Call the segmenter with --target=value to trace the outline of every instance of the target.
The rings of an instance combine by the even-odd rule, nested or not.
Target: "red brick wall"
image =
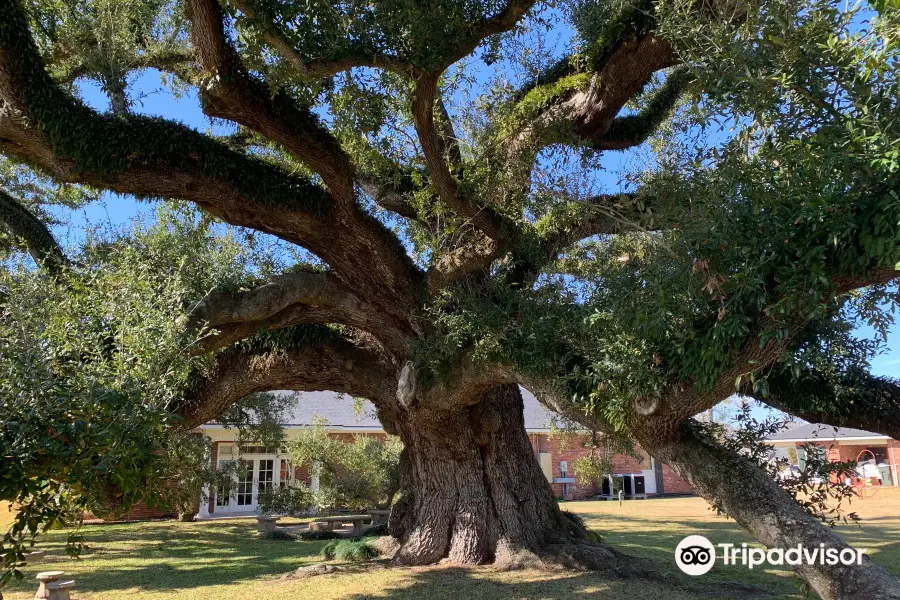
[[[694,494],[695,492],[688,482],[681,478],[679,474],[673,469],[664,463],[662,476],[663,480],[663,494]]]
[[[175,516],[175,512],[168,509],[151,509],[145,503],[140,503],[133,508],[122,518],[119,520],[130,521],[137,521],[171,517]]]
[[[894,486],[900,485],[900,459],[900,441],[894,440],[888,440],[888,456],[889,462],[892,466],[891,474]]]
[[[552,456],[553,474],[554,479],[563,477],[559,463],[565,460],[568,464],[567,477],[574,478],[574,462],[590,453],[590,437],[586,435],[572,436],[562,435],[530,434],[530,440],[535,451],[550,452]],[[601,490],[595,485],[582,485],[576,482],[571,484],[553,483],[552,488],[557,497],[564,497],[570,500],[584,499],[597,494]],[[663,494],[693,494],[693,489],[672,468],[663,464]],[[615,454],[611,460],[614,474],[640,473],[645,467],[633,457],[626,454]],[[636,446],[637,455],[643,455],[643,451]]]

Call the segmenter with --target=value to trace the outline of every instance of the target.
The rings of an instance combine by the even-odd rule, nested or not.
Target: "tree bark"
[[[697,427],[697,422],[689,421],[682,424],[674,436],[661,442],[645,432],[638,440],[643,448],[675,469],[706,500],[724,511],[768,548],[791,548],[801,544],[809,550],[819,549],[821,543],[827,548],[845,549],[850,547],[832,530],[827,528],[810,515],[763,470],[743,456],[724,447]],[[861,565],[800,565],[793,568],[824,600],[880,600],[885,599],[900,600],[900,581],[864,556]]]
[[[590,543],[588,534],[560,511],[550,485],[539,467],[524,428],[522,396],[516,385],[495,387],[477,403],[454,412],[412,412],[397,427],[405,445],[401,459],[403,492],[390,516],[389,531],[401,544],[394,560],[400,564],[419,565],[443,561],[459,564],[494,564],[512,566],[549,558],[557,562],[588,563],[593,568],[620,570],[619,554],[601,545]]]

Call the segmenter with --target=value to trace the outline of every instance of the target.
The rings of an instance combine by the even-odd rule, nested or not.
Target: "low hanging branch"
[[[175,412],[182,417],[186,428],[192,428],[215,419],[236,402],[251,393],[272,390],[316,391],[329,390],[369,399],[377,405],[391,403],[396,390],[393,369],[380,352],[361,347],[356,343],[319,327],[307,327],[294,330],[293,340],[280,347],[250,342],[237,345],[217,355],[213,366],[197,375],[195,384],[182,405],[175,408]]]
[[[299,271],[284,274],[257,288],[248,291],[236,293],[213,291],[192,307],[188,316],[190,322],[197,324],[205,322],[212,327],[233,323],[264,320],[294,304],[314,305],[332,307],[345,306],[348,312],[360,309],[360,301],[340,281],[328,273]]]
[[[892,378],[874,376],[869,373],[855,370],[835,376],[827,376],[813,370],[807,370],[796,377],[788,371],[777,371],[769,374],[766,380],[768,389],[765,395],[746,388],[742,393],[772,407],[813,423],[820,423],[837,427],[850,427],[879,433],[900,440],[900,382]]]
[[[409,341],[408,332],[399,331],[395,323],[389,316],[362,301],[331,273],[302,271],[284,274],[257,288],[240,292],[213,291],[192,307],[182,320],[189,329],[209,328],[212,332],[199,341],[194,353],[200,354],[228,346],[237,341],[254,336],[264,330],[277,330],[303,324],[319,324],[326,323],[346,325],[371,334],[386,348],[395,353],[402,353]]]

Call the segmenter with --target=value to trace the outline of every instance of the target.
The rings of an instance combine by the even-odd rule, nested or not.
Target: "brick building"
[[[579,485],[572,470],[575,461],[589,453],[590,436],[586,434],[562,434],[554,426],[555,416],[538,402],[532,394],[523,389],[525,426],[536,457],[558,498],[570,500],[584,499],[600,494],[612,495],[621,487],[627,493],[648,495],[693,493],[689,485],[669,467],[637,450],[640,460],[625,454],[614,455],[611,461],[613,472],[605,485]],[[311,479],[306,468],[293,468],[287,455],[277,449],[248,445],[238,448],[237,431],[216,423],[208,423],[196,430],[212,439],[213,447],[212,461],[218,466],[233,460],[247,461],[246,476],[232,485],[230,495],[207,489],[208,501],[200,505],[199,518],[227,515],[249,515],[257,513],[259,492],[266,487],[302,480],[315,488],[318,483]],[[330,435],[350,441],[357,435],[386,436],[375,415],[374,405],[366,401],[359,404],[353,398],[330,392],[275,392],[296,395],[297,403],[286,415],[285,432],[288,441],[321,418],[327,421]],[[152,509],[141,503],[119,519],[140,520],[172,516],[170,511]]]
[[[805,444],[811,444],[817,448],[832,462],[854,462],[871,464],[868,471],[874,475],[876,471],[881,484],[891,486],[900,485],[900,442],[885,435],[852,428],[837,428],[832,426],[817,424],[806,424],[770,436],[767,440],[774,448],[776,456],[787,459],[802,469],[805,465],[806,457]]]
[[[252,514],[258,511],[257,499],[260,489],[286,482],[301,480],[316,486],[304,468],[292,468],[288,456],[274,449],[249,446],[238,451],[235,430],[210,422],[198,429],[213,440],[213,459],[218,465],[231,460],[247,460],[247,476],[233,486],[231,496],[225,496],[210,489],[209,499],[200,509],[200,518],[227,514]],[[560,435],[553,429],[554,416],[529,393],[523,390],[525,405],[525,425],[537,457],[558,498],[583,499],[603,492],[602,487],[578,485],[570,465],[589,452],[587,435]],[[332,436],[344,438],[349,441],[357,434],[380,436],[386,435],[375,416],[374,406],[367,402],[358,403],[352,398],[329,392],[277,392],[296,395],[297,401],[293,409],[288,412],[284,426],[287,438],[291,439],[298,431],[311,426],[318,417],[328,422],[327,428]],[[648,495],[692,493],[690,487],[667,466],[648,456],[641,462],[628,455],[613,456],[614,477],[628,478],[636,493],[642,492]]]

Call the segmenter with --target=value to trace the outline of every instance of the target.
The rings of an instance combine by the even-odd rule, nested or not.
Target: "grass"
[[[467,568],[442,567],[394,568],[379,560],[362,563],[343,563],[341,572],[305,579],[281,579],[282,575],[320,561],[319,555],[327,541],[280,541],[255,538],[255,519],[196,523],[162,522],[85,526],[83,532],[88,548],[80,560],[68,559],[62,552],[66,531],[54,531],[44,536],[39,546],[50,554],[49,560],[25,567],[25,581],[14,581],[6,591],[8,600],[30,600],[36,588],[34,577],[38,571],[60,569],[76,580],[75,600],[123,600],[139,593],[141,598],[175,600],[259,600],[277,597],[360,600],[365,599],[431,600],[492,599],[578,599],[596,595],[600,598],[633,600],[663,598],[670,600],[747,597],[747,593],[728,592],[725,582],[736,582],[771,592],[770,598],[802,598],[795,577],[788,571],[771,568],[753,570],[719,565],[702,578],[679,577],[674,588],[658,582],[610,580],[593,573],[530,570],[499,572],[487,567]],[[715,515],[699,497],[624,502],[565,502],[564,508],[578,515],[614,545],[625,552],[658,558],[674,568],[673,549],[683,536],[699,532],[715,542],[751,542],[733,521]],[[837,529],[854,547],[867,548],[872,559],[900,576],[900,489],[890,489],[869,500],[853,503],[864,520],[862,527],[842,526]],[[0,525],[9,514],[0,507]]]

